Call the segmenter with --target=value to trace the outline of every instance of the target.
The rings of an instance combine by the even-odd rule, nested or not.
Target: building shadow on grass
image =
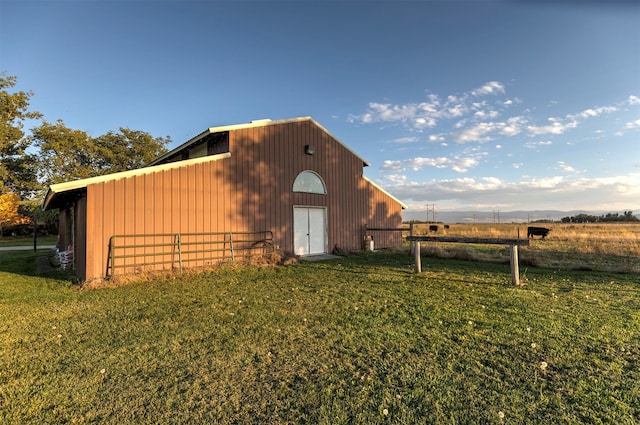
[[[0,273],[6,273],[27,276],[39,276],[68,281],[73,281],[72,276],[60,269],[59,265],[56,260],[55,253],[52,249],[38,249],[37,251],[29,250],[8,250],[0,251]]]

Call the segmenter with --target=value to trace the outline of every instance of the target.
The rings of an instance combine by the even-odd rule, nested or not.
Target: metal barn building
[[[401,226],[403,204],[364,176],[362,167],[370,165],[309,116],[278,121],[264,120],[209,129],[159,158],[144,168],[52,185],[46,194],[44,209],[60,209],[59,246],[62,251],[71,246],[76,274],[83,280],[92,280],[113,274],[152,269],[175,268],[179,265],[205,266],[221,258],[233,257],[234,251],[261,241],[269,242],[286,253],[304,256],[329,253],[335,250],[352,251],[362,250],[368,228],[397,228]],[[394,246],[401,244],[401,232],[374,232],[375,248]]]

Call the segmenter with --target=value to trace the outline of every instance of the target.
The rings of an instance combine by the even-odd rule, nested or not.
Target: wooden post
[[[414,224],[412,221],[410,224],[410,231],[409,235],[412,236],[414,236]],[[410,244],[410,254],[413,254],[414,252],[414,242],[416,241],[412,241]]]
[[[415,260],[415,267],[416,273],[421,273],[421,267],[420,246],[420,241],[412,241],[412,245],[415,244],[414,246]]]
[[[511,268],[512,284],[516,286],[520,286],[519,275],[519,271],[518,248],[518,244],[510,244],[510,264]]]

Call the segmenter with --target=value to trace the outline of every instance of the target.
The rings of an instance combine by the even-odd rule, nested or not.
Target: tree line
[[[614,213],[609,213],[598,216],[594,215],[586,214],[582,213],[574,216],[569,216],[561,218],[561,222],[566,223],[590,223],[623,222],[636,222],[640,221],[633,213],[632,211],[624,211],[624,214]]]
[[[147,132],[121,127],[96,137],[91,136],[83,130],[69,128],[61,118],[53,122],[46,120],[40,112],[30,110],[29,105],[34,92],[14,90],[18,77],[7,75],[3,71],[0,75],[0,230],[25,220],[25,216],[33,216],[38,210],[47,188],[52,184],[140,168],[167,151],[167,147],[172,140],[168,137],[155,137]],[[26,132],[24,127],[27,122],[36,124]],[[19,207],[15,207],[17,198],[20,202]]]

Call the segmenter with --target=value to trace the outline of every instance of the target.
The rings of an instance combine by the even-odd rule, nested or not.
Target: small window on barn
[[[326,187],[323,180],[319,175],[312,171],[302,171],[296,178],[293,185],[293,192],[301,192],[322,194],[326,194]]]

